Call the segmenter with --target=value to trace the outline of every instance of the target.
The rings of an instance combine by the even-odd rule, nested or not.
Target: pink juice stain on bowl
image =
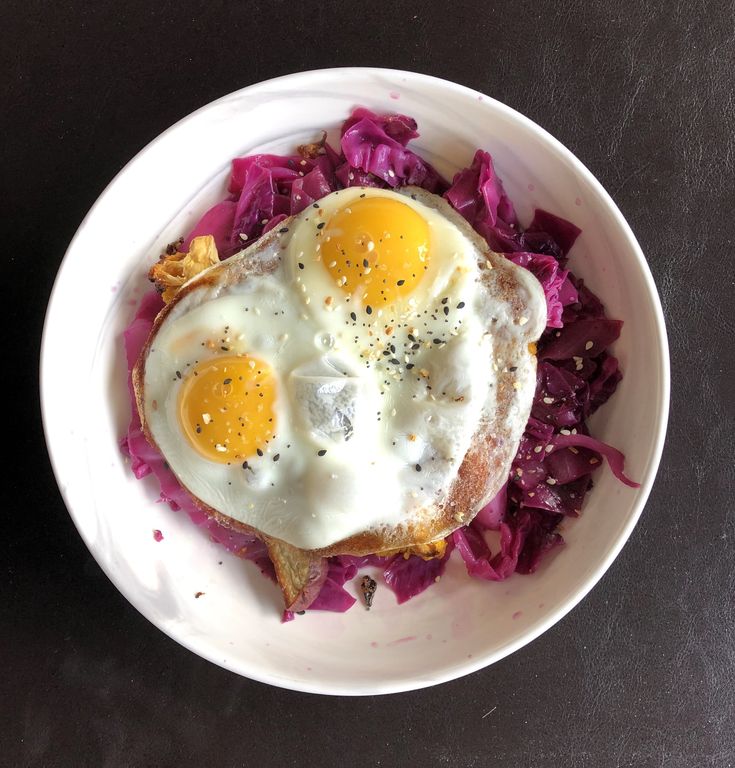
[[[412,636],[406,636],[386,643],[387,646],[394,646],[408,642],[416,640],[416,636],[410,635]]]

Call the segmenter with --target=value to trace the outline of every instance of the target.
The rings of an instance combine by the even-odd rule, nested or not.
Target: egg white
[[[200,277],[164,319],[152,341],[144,369],[144,406],[148,429],[176,476],[193,495],[228,517],[303,549],[323,548],[364,531],[410,523],[425,509],[438,503],[456,475],[484,412],[494,406],[493,336],[486,330],[491,315],[500,329],[510,322],[506,305],[492,301],[479,287],[479,250],[454,222],[437,210],[433,195],[354,188],[335,192],[293,218],[278,239],[266,247],[257,242],[229,262],[280,260],[276,270],[231,284],[223,280],[212,285]],[[432,255],[425,276],[411,296],[370,314],[349,302],[319,258],[317,224],[362,195],[395,197],[415,209],[429,223]],[[277,376],[276,433],[262,456],[249,458],[247,470],[239,460],[227,465],[206,460],[188,443],[178,419],[178,394],[188,371],[198,362],[223,354],[249,353],[268,363]]]

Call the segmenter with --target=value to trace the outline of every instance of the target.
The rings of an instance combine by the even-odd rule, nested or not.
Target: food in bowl
[[[316,608],[344,610],[355,601],[342,587],[364,565],[378,565],[401,602],[436,582],[456,546],[472,575],[494,581],[535,569],[542,555],[562,542],[556,526],[565,514],[578,515],[593,472],[604,454],[622,481],[622,455],[585,434],[584,419],[611,395],[621,375],[606,347],[619,335],[621,323],[607,319],[597,298],[563,267],[579,229],[541,210],[527,230],[521,229],[488,154],[478,150],[471,166],[455,175],[451,185],[405,145],[418,134],[411,118],[357,109],[342,127],[339,153],[324,140],[302,147],[294,157],[259,155],[234,160],[228,198],[206,213],[194,229],[151,268],[160,294],[146,297],[126,339],[136,408],[126,442],[136,474],[157,473],[165,500],[186,508],[220,540],[279,579],[288,612]],[[492,555],[482,532],[500,530],[500,551]]]

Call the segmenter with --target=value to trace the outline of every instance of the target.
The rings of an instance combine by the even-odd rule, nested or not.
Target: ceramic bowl
[[[107,187],[81,225],[61,265],[48,309],[42,346],[41,395],[47,443],[59,486],[74,523],[100,566],[128,600],[157,627],[194,652],[241,675],[282,687],[326,694],[379,694],[429,686],[481,669],[534,640],[575,606],[603,575],[628,538],[646,502],[659,462],[667,422],[669,382],[667,343],[660,302],[644,256],[624,218],[602,186],[573,154],[532,121],[489,97],[456,84],[414,73],[375,69],[333,69],[291,75],[251,86],[216,101],[178,122],[139,153]],[[130,414],[121,334],[148,286],[146,270],[165,244],[183,234],[207,207],[224,196],[230,158],[256,152],[292,152],[297,144],[316,139],[323,128],[336,129],[355,105],[413,115],[422,134],[413,146],[446,176],[469,164],[477,147],[489,150],[523,224],[537,205],[573,221],[584,231],[572,250],[570,267],[601,296],[611,317],[625,320],[622,334],[614,349],[625,375],[616,395],[590,420],[592,433],[626,453],[628,474],[641,482],[639,490],[623,486],[603,467],[580,517],[561,526],[567,545],[546,560],[535,574],[493,584],[469,578],[459,557],[453,557],[441,582],[401,607],[388,589],[379,590],[370,613],[357,605],[345,614],[313,612],[282,625],[280,591],[250,564],[223,551],[183,514],[157,502],[158,490],[152,478],[136,481],[118,446]],[[155,528],[164,534],[160,543],[151,535]]]

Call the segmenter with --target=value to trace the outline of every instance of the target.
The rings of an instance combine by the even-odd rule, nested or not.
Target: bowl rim
[[[332,67],[290,73],[254,83],[219,97],[183,117],[159,134],[135,154],[109,182],[86,214],[68,245],[55,277],[45,313],[40,350],[39,373],[39,389],[42,423],[49,459],[61,496],[79,534],[97,563],[117,589],[140,614],[177,643],[212,663],[253,680],[290,690],[327,695],[380,695],[421,689],[447,682],[487,667],[533,641],[568,614],[596,585],[618,555],[630,536],[648,499],[659,467],[667,429],[670,401],[670,364],[668,340],[661,301],[647,261],[631,228],[610,195],[590,170],[562,143],[531,119],[487,94],[449,80],[413,71],[375,67]],[[195,119],[199,114],[235,97],[286,82],[295,86],[302,80],[335,75],[346,77],[381,76],[410,83],[423,82],[483,101],[507,117],[523,125],[591,186],[607,207],[633,255],[649,295],[657,339],[656,353],[659,359],[661,375],[655,400],[658,405],[657,428],[647,466],[627,521],[607,552],[581,585],[552,612],[514,640],[494,651],[445,668],[444,672],[429,679],[402,680],[380,684],[371,688],[351,687],[339,688],[288,680],[261,673],[255,668],[245,671],[221,660],[186,637],[181,637],[161,626],[137,600],[135,591],[117,581],[92,546],[81,520],[73,508],[61,476],[57,448],[55,453],[47,393],[53,384],[49,364],[49,329],[60,300],[59,295],[77,242],[88,223],[118,180],[134,164],[179,127]]]

